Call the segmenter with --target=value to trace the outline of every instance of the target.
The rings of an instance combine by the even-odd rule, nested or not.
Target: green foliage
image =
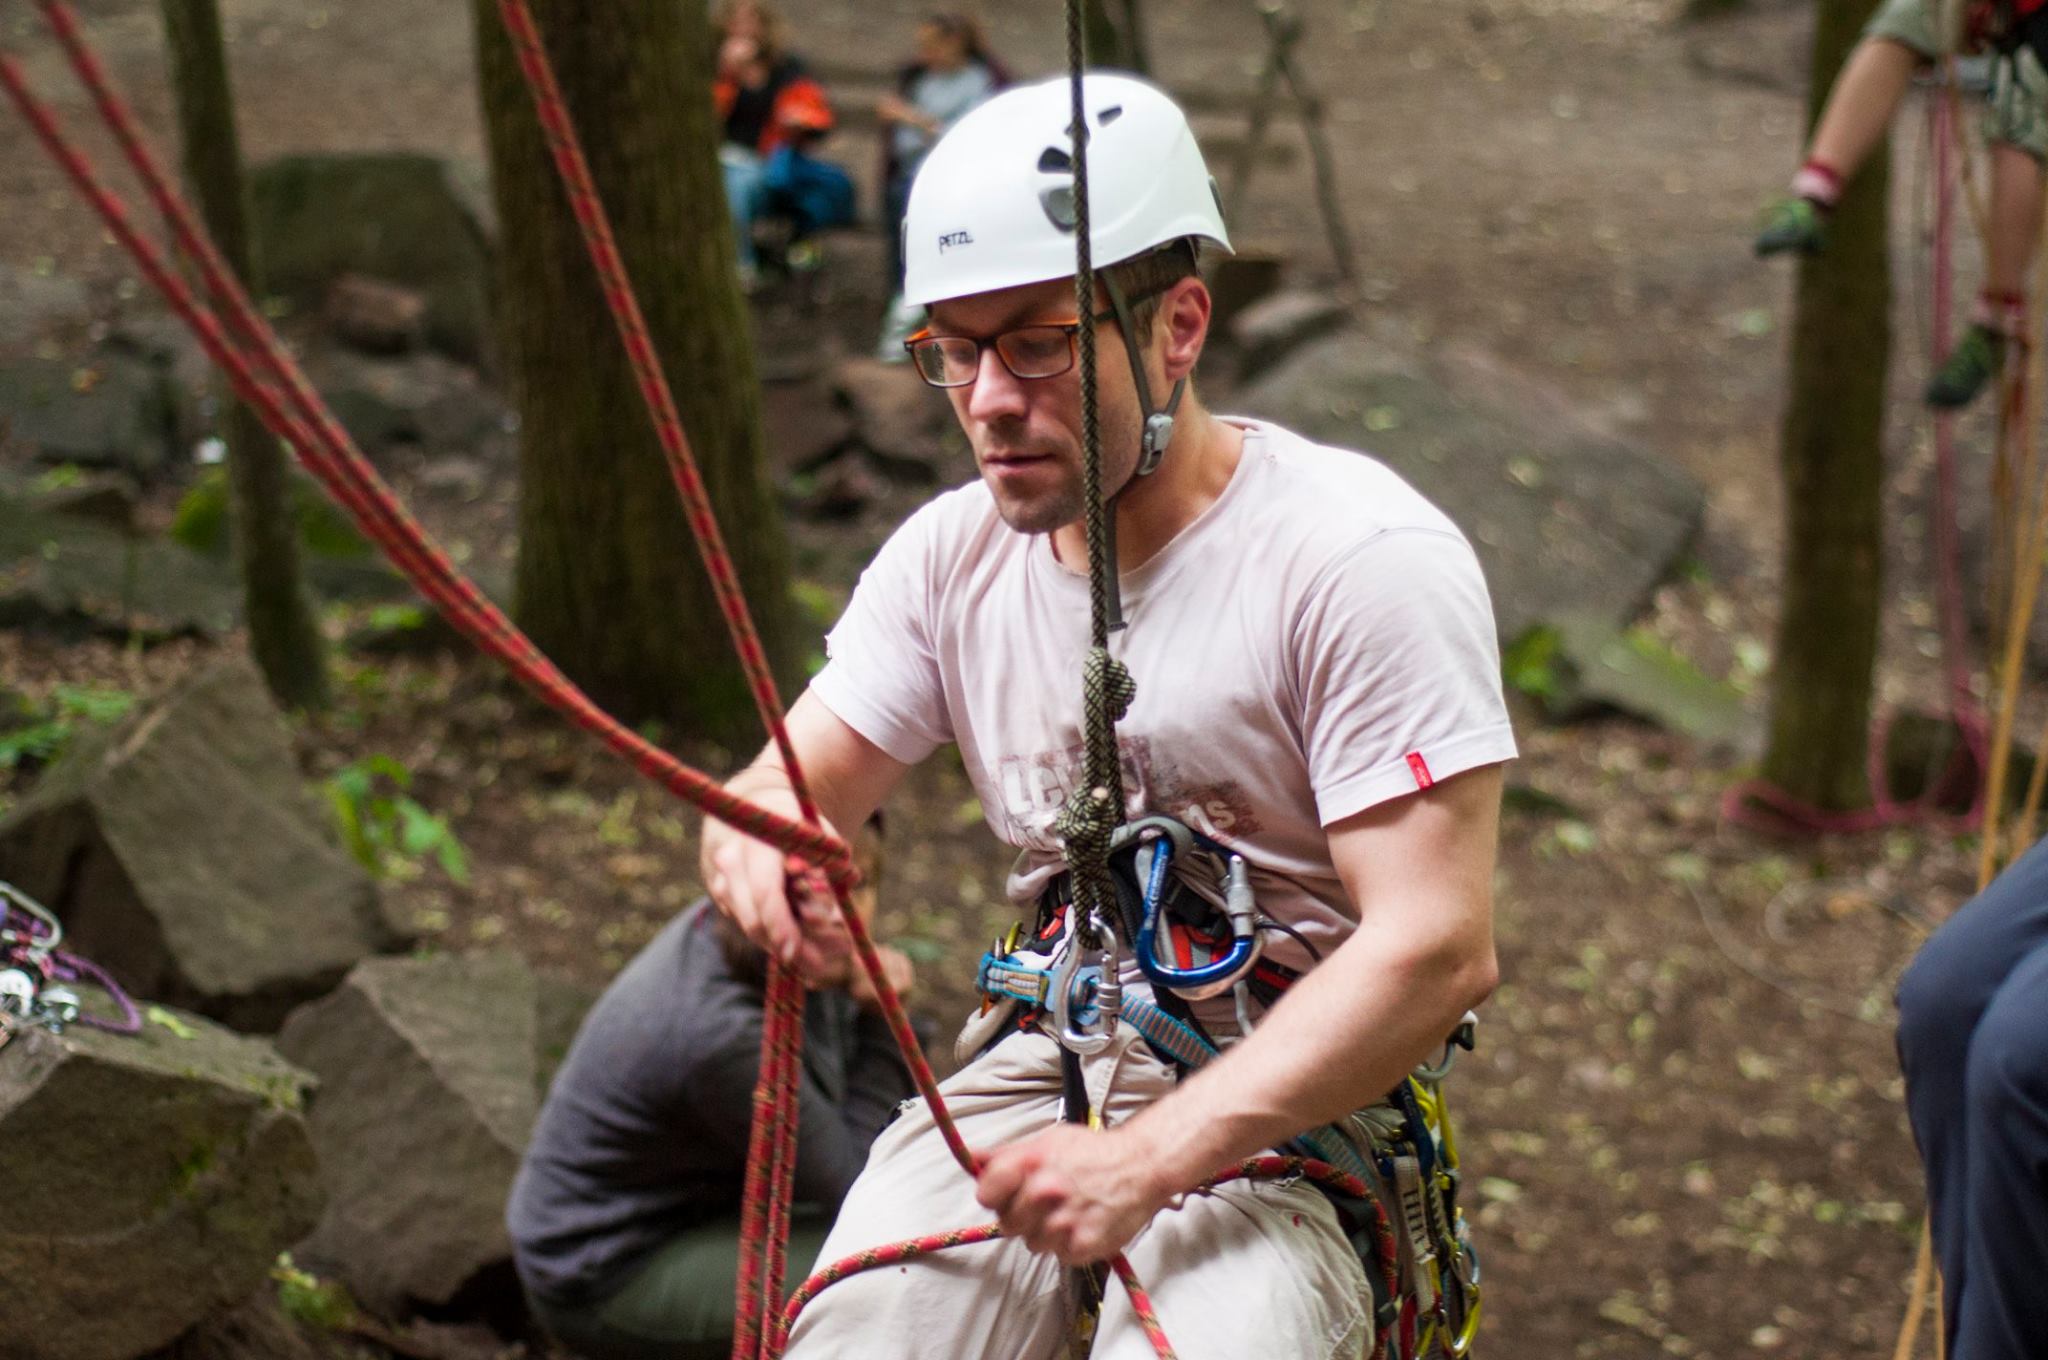
[[[72,488],[81,484],[85,475],[83,469],[74,463],[65,462],[49,468],[37,476],[32,483],[32,490],[39,494],[48,494]]]
[[[279,1304],[288,1317],[301,1324],[325,1331],[345,1329],[355,1321],[357,1310],[345,1287],[338,1282],[324,1281],[297,1266],[289,1253],[282,1253],[270,1273],[278,1288]]]
[[[195,1039],[198,1032],[172,1012],[158,1005],[150,1005],[145,1014],[145,1019],[150,1023],[162,1027],[178,1039],[188,1041]]]
[[[195,551],[218,556],[226,555],[230,542],[230,492],[226,468],[220,465],[207,470],[180,499],[170,531],[174,539]],[[315,556],[338,559],[360,559],[369,556],[371,549],[344,514],[302,476],[294,475],[291,485],[291,505],[303,546]]]
[[[373,755],[337,771],[324,786],[349,851],[370,871],[382,877],[415,878],[430,857],[457,884],[469,882],[468,857],[445,817],[432,813],[410,796],[411,772],[401,761],[387,755]]]
[[[1503,673],[1506,684],[1515,691],[1539,700],[1550,701],[1558,699],[1566,686],[1562,668],[1568,664],[1562,654],[1562,638],[1557,629],[1548,625],[1539,625],[1524,633],[1506,648],[1503,657]]]
[[[106,725],[116,721],[131,709],[136,697],[125,691],[81,685],[59,685],[43,705],[17,703],[13,712],[0,717],[0,769],[37,768],[57,759],[83,724]]]

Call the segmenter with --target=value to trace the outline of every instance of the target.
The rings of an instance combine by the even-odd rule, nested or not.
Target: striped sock
[[[2011,339],[2023,338],[2026,330],[2026,294],[2020,291],[1996,291],[1987,289],[1980,292],[1971,313],[1972,324],[1980,326]]]
[[[1792,180],[1791,191],[1795,196],[1809,200],[1824,210],[1831,210],[1839,199],[1843,185],[1842,177],[1833,167],[1818,159],[1808,159],[1799,169]]]

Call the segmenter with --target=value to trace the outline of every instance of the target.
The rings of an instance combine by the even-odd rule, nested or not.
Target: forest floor
[[[1523,1358],[1886,1354],[1903,1305],[1922,1202],[1889,1029],[1891,983],[1922,937],[1969,892],[1974,842],[1932,825],[1790,845],[1723,824],[1718,808],[1743,759],[1616,719],[1561,729],[1525,723],[1510,809],[1497,879],[1504,982],[1453,1085],[1486,1273],[1489,1353]],[[1326,95],[1366,308],[1401,320],[1420,341],[1469,341],[1561,392],[1590,420],[1670,461],[1707,487],[1710,512],[1692,571],[1657,594],[1646,622],[1695,662],[1763,700],[1780,537],[1774,455],[1790,277],[1749,258],[1752,215],[1796,161],[1808,7],[1763,0],[1739,17],[1684,24],[1678,0],[1315,0],[1305,69]],[[425,870],[392,886],[435,945],[504,948],[598,984],[695,892],[694,820],[528,704],[473,657],[345,658],[341,707],[302,735],[309,774],[382,753],[413,770],[417,798],[450,818],[474,865],[467,887]],[[479,157],[467,6],[226,0],[249,155],[392,146]],[[881,930],[919,961],[918,1006],[940,1017],[964,1013],[974,958],[1011,914],[999,897],[1005,867],[957,762],[940,757],[916,773],[892,811]],[[1919,542],[1929,458],[1910,395],[1924,376],[1918,141],[1900,138],[1898,305],[1882,703],[1939,705],[1931,595]],[[0,259],[84,278],[115,311],[129,290],[123,265],[10,122],[0,124]],[[845,237],[810,295],[766,294],[756,309],[764,352],[824,363],[870,344],[881,300],[875,242]],[[1155,59],[1169,84],[1242,100],[1261,57],[1257,21],[1242,0],[1178,0],[1151,8]],[[881,91],[923,3],[790,0],[802,47],[835,56],[850,102]],[[31,693],[79,679],[153,692],[185,670],[200,643],[147,650],[0,633],[0,673]],[[1263,173],[1238,238],[1285,252],[1310,282],[1330,274],[1296,133],[1282,129],[1287,162]],[[165,123],[153,5],[97,0],[86,7],[148,114]],[[453,497],[401,475],[434,528],[488,553],[516,488]],[[1011,7],[992,25],[999,50],[1024,74],[1054,69],[1060,44],[1053,6]],[[52,89],[56,67],[22,6],[0,23]],[[792,525],[800,557],[827,592],[848,587],[844,553],[806,549],[807,526]],[[856,127],[839,154],[865,174],[873,137]]]

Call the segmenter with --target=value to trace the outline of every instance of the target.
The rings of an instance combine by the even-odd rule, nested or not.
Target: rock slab
[[[329,1207],[317,1230],[298,1252],[300,1260],[337,1272],[360,1301],[389,1317],[448,1302],[489,1272],[504,1272],[512,1257],[503,1208],[538,1111],[544,1065],[560,1040],[561,1017],[549,1006],[544,1025],[540,983],[523,964],[507,956],[371,959],[358,966],[335,992],[294,1012],[279,1035],[279,1049],[319,1077],[322,1089],[309,1118],[329,1193]]]
[[[291,1008],[330,989],[362,958],[407,943],[383,916],[369,875],[336,845],[328,822],[301,782],[284,723],[251,663],[238,656],[215,664],[115,728],[80,738],[0,826],[0,873],[59,912],[73,947],[107,968],[131,991],[188,1007],[244,1030],[271,1031]]]
[[[260,245],[268,285],[308,311],[320,308],[332,283],[346,274],[362,274],[418,293],[426,303],[421,323],[427,343],[466,360],[482,357],[488,344],[492,263],[489,238],[451,166],[435,157],[412,153],[294,154],[259,165],[251,177],[252,229]]]
[[[35,1028],[18,1034],[0,1053],[0,1250],[0,1353],[12,1360],[126,1360],[159,1348],[262,1287],[273,1261],[317,1222],[323,1198],[303,1107],[312,1080],[263,1041],[245,1038],[196,1017],[173,1017],[174,1027],[152,1023],[132,1038],[74,1026],[58,1037]]]
[[[161,469],[177,450],[183,418],[176,395],[163,369],[152,361],[109,347],[80,362],[35,357],[0,365],[0,433],[32,449],[42,462],[123,471],[144,477]]]
[[[1233,406],[1245,414],[1271,419],[1309,438],[1377,456],[1449,514],[1472,542],[1487,575],[1501,638],[1510,643],[1533,627],[1564,617],[1595,618],[1619,629],[1644,607],[1652,591],[1691,547],[1704,513],[1704,492],[1684,474],[1636,448],[1560,418],[1548,407],[1495,401],[1484,391],[1446,376],[1418,356],[1354,331],[1342,331],[1302,348],[1238,393]]]
[[[0,627],[36,628],[155,637],[222,631],[232,626],[240,607],[240,591],[229,566],[173,543],[136,537],[109,523],[95,521],[64,509],[0,497]]]

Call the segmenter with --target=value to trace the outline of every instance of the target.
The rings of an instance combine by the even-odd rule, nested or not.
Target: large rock
[[[455,172],[439,158],[413,153],[293,154],[258,166],[251,178],[254,234],[259,243],[268,286],[308,310],[320,308],[333,281],[349,273],[367,275],[417,292],[425,298],[424,332],[428,343],[464,358],[480,358],[488,348],[492,264],[489,238]]]
[[[958,428],[947,402],[920,379],[910,364],[886,362],[870,357],[853,357],[842,362],[831,375],[834,400],[852,424],[852,439],[887,477],[907,483],[931,484],[941,480],[950,452],[959,442]],[[826,450],[820,460],[837,451]]]
[[[1342,299],[1325,292],[1290,290],[1274,293],[1246,306],[1233,321],[1228,335],[1240,351],[1239,376],[1243,381],[1253,378],[1304,345],[1342,328],[1350,316],[1350,306]]]
[[[329,1195],[329,1211],[297,1255],[308,1264],[336,1271],[361,1301],[391,1317],[506,1280],[511,1250],[503,1220],[510,1186],[537,1115],[544,1068],[551,1071],[565,1018],[551,1004],[543,1017],[541,986],[521,962],[505,956],[375,959],[358,966],[336,992],[293,1013],[278,1036],[281,1051],[320,1077],[321,1093],[310,1114]]]
[[[330,350],[308,362],[309,375],[335,415],[361,449],[373,456],[397,444],[415,444],[438,450],[479,450],[504,438],[512,423],[506,403],[472,368],[426,352],[398,358],[381,358]]]
[[[135,537],[105,523],[0,497],[0,627],[36,627],[105,632],[145,638],[220,631],[232,626],[240,606],[240,593],[230,566],[172,543]]]
[[[1347,330],[1303,348],[1237,394],[1235,409],[1279,422],[1312,439],[1367,450],[1390,465],[1450,515],[1470,538],[1486,571],[1501,637],[1511,642],[1535,626],[1569,615],[1620,625],[1641,610],[1653,589],[1689,549],[1704,514],[1704,493],[1688,477],[1636,448],[1594,432],[1533,403],[1502,406],[1402,350]]]
[[[108,346],[82,361],[31,358],[0,365],[0,424],[12,440],[30,447],[41,461],[119,470],[143,476],[156,472],[172,457],[180,441],[180,404],[163,368],[148,359]]]
[[[279,1252],[301,1238],[320,1216],[322,1193],[302,1105],[312,1081],[263,1042],[242,1037],[195,1017],[173,1018],[173,1025],[147,1024],[137,1037],[113,1035],[74,1025],[61,1036],[26,1029],[0,1054],[0,1320],[0,1353],[12,1360],[126,1360],[156,1349],[260,1287]]]
[[[26,270],[0,263],[0,346],[24,345],[42,338],[54,331],[82,328],[90,322],[92,313],[90,296],[83,282],[61,276],[49,270]]]
[[[252,664],[238,656],[215,664],[115,728],[81,738],[0,825],[0,874],[51,906],[63,918],[71,941],[134,992],[172,1001],[246,1030],[273,1030],[292,1007],[329,990],[363,957],[406,944],[380,911],[375,887],[364,870],[335,845],[328,822],[301,782],[284,724]]]
[[[1511,674],[1520,665],[1523,684],[1551,719],[1565,721],[1604,711],[1617,711],[1689,737],[1706,746],[1750,754],[1761,746],[1762,723],[1736,688],[1705,673],[1641,629],[1617,629],[1602,619],[1566,613],[1520,639],[1508,659]]]

